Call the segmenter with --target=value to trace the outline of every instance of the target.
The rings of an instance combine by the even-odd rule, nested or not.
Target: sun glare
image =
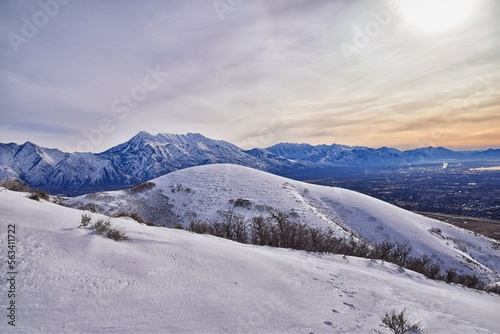
[[[448,31],[459,26],[465,22],[470,15],[470,13],[477,1],[475,0],[406,0],[402,2],[403,13],[408,23],[414,27],[426,33],[439,33]]]

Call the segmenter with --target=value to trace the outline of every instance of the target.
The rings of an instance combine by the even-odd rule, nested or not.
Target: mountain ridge
[[[31,186],[58,193],[69,194],[80,194],[93,191],[118,189],[149,180],[174,171],[190,167],[209,164],[226,163],[241,165],[278,174],[285,169],[305,169],[316,167],[392,165],[433,162],[447,160],[500,159],[500,149],[490,149],[482,151],[454,151],[441,147],[427,147],[404,151],[389,147],[374,148],[333,144],[312,145],[304,143],[279,143],[270,147],[245,150],[225,141],[210,139],[198,133],[176,134],[160,133],[156,135],[141,131],[129,140],[100,153],[82,152],[68,153],[55,149],[41,147],[29,141],[23,144],[8,143],[4,144],[0,143],[0,180],[11,179],[21,180]]]

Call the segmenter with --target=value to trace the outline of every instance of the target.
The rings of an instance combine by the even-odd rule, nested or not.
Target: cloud
[[[129,138],[141,130],[153,132],[198,132],[243,146],[269,146],[279,141],[363,145],[410,146],[418,145],[412,137],[427,137],[453,103],[462,103],[475,94],[482,78],[500,73],[500,29],[493,14],[500,6],[494,0],[481,0],[467,24],[450,33],[423,36],[406,25],[402,15],[393,15],[390,22],[348,61],[339,47],[343,43],[353,43],[356,28],[364,29],[374,18],[372,13],[387,9],[387,1],[335,1],[241,2],[225,13],[222,21],[211,1],[158,1],[142,3],[133,1],[76,2],[60,5],[59,12],[15,53],[7,37],[0,40],[0,141],[33,141],[48,146],[56,146],[62,141],[75,148],[85,138],[84,131],[98,129],[102,119],[110,119],[114,126],[92,150],[101,151]],[[489,94],[482,94],[473,118],[464,117],[455,130],[463,136],[450,143],[467,147],[468,133],[474,133],[473,143],[479,143],[481,134],[474,130],[475,119],[486,119],[498,112],[499,78],[494,76]],[[0,31],[4,37],[11,32],[22,34],[23,18],[32,19],[33,14],[42,10],[37,3],[0,2]],[[158,67],[169,75],[122,118],[112,108],[113,102],[142,85],[148,69]],[[499,141],[489,131],[480,145]],[[497,129],[500,121],[492,117],[488,128]]]

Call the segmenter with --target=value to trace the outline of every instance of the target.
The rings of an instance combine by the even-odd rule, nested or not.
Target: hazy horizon
[[[418,148],[426,148],[429,146],[425,146],[413,148],[404,148],[393,146],[373,146],[351,145],[343,143],[327,143],[313,144],[305,142],[277,142],[269,146],[263,147],[252,147],[247,149],[251,149],[258,148],[264,149],[270,147],[274,145],[285,143],[286,144],[308,144],[313,146],[320,145],[341,145],[353,147],[366,147],[370,148],[377,149],[385,147],[397,149],[401,151],[411,150]],[[33,140],[29,140],[22,142],[1,142],[2,144],[6,144],[13,143],[19,145],[23,145],[29,142],[42,147],[50,149],[57,149],[66,153],[72,153],[75,151],[66,151],[60,147],[54,146],[49,147],[41,145]],[[490,149],[500,149],[500,147],[489,147],[474,149],[456,149],[447,147],[443,147],[455,151],[482,151]],[[135,135],[128,139],[123,142],[117,143],[98,151],[85,151],[96,154],[100,153],[124,143],[125,142],[131,140]],[[180,135],[185,135],[189,133],[148,133],[154,136],[161,134]],[[204,136],[210,139],[217,140],[221,140],[226,141],[223,139],[215,138]],[[233,143],[228,142],[235,145],[242,149],[246,149],[239,146]],[[437,148],[443,146],[434,146],[430,146]],[[193,133],[196,134],[201,134],[199,133]],[[140,133],[138,132],[136,135]]]
[[[416,0],[294,1],[281,2],[216,0],[210,1],[113,1],[89,3],[65,0],[43,0],[31,2],[3,1],[0,5],[0,79],[0,142],[32,142],[45,147],[56,147],[61,150],[101,152],[127,140],[142,130],[152,133],[200,133],[207,137],[227,141],[245,149],[271,146],[280,142],[398,148],[404,150],[420,147],[441,146],[455,150],[480,150],[500,147],[500,27],[497,23],[500,3],[493,0]]]

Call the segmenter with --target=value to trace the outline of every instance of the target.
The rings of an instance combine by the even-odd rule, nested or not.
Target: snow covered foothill
[[[258,215],[265,215],[264,206],[287,212],[295,212],[297,218],[300,222],[332,229],[340,236],[349,237],[352,233],[359,235],[372,242],[388,241],[393,242],[409,242],[413,250],[413,256],[420,257],[426,253],[444,269],[453,268],[462,273],[473,273],[488,281],[498,281],[500,270],[500,247],[496,241],[449,224],[413,213],[368,196],[345,189],[315,185],[289,179],[246,167],[228,164],[217,164],[189,168],[171,173],[150,181],[151,186],[136,192],[132,189],[91,194],[68,199],[65,203],[74,207],[92,209],[111,215],[135,212],[145,219],[160,225],[173,226],[180,223],[187,227],[190,221],[214,221],[221,218],[218,211],[232,209],[248,218]],[[246,199],[252,203],[251,208],[236,207],[230,202],[239,198]]]
[[[118,242],[98,236],[89,229],[78,228],[83,211],[60,206],[50,202],[29,200],[25,194],[2,190],[0,194],[0,239],[7,240],[7,225],[16,224],[17,274],[16,302],[18,309],[15,329],[4,319],[0,324],[0,332],[5,333],[334,333],[390,333],[379,325],[385,311],[407,309],[413,319],[421,322],[427,333],[498,333],[498,296],[427,279],[419,274],[399,268],[391,264],[350,257],[310,254],[303,252],[240,244],[206,235],[197,235],[181,230],[145,226],[132,220],[111,218],[112,224],[122,229],[130,239],[125,242]],[[2,279],[6,271],[7,254],[4,250],[0,255]],[[6,296],[7,284],[1,284],[0,295]],[[6,310],[6,300],[1,298],[0,308]],[[92,214],[95,221],[99,216]]]

